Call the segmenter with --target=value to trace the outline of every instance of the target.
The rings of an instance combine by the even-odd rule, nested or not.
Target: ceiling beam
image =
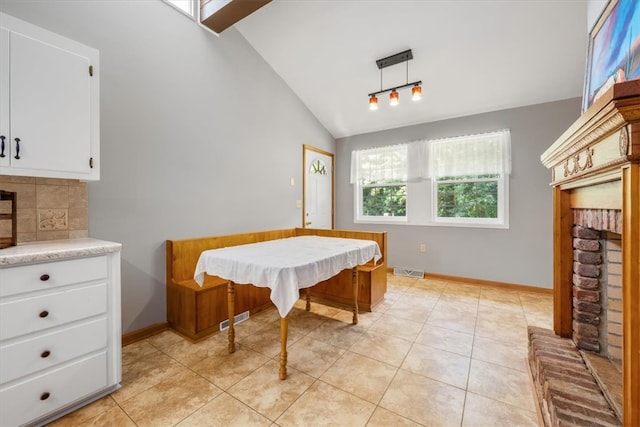
[[[271,1],[272,0],[201,0],[200,5],[200,20],[202,24],[216,33],[220,33]]]

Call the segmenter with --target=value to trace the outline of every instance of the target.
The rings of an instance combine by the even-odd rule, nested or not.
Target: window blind
[[[360,183],[364,185],[389,183],[406,182],[408,173],[408,148],[407,144],[400,144],[398,145],[380,147],[362,150],[353,151],[351,161],[351,183]]]
[[[510,146],[510,130],[501,130],[501,131],[430,141],[429,157],[430,173],[431,178],[488,175],[508,175],[511,171]]]

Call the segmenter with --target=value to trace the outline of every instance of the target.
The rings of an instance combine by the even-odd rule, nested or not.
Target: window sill
[[[453,227],[474,228],[497,229],[510,229],[510,224],[482,223],[447,222],[414,222],[408,221],[406,218],[401,220],[370,219],[358,219],[354,220],[354,223],[359,224],[371,224],[394,225],[420,226],[433,227]]]
[[[377,217],[379,218],[363,219],[358,219],[354,220],[354,223],[369,224],[393,224],[406,225],[408,222],[406,217]]]

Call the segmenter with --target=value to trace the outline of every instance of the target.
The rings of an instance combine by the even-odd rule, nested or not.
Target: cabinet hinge
[[[93,67],[91,64],[89,67],[89,75],[92,76],[93,76]]]
[[[90,169],[91,168],[93,168],[93,157],[90,157],[89,162]]]

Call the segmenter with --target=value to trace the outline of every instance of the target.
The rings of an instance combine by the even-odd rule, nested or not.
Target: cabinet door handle
[[[49,392],[45,392],[40,395],[40,400],[45,401],[43,400],[47,400],[50,396],[50,393]]]
[[[50,313],[46,310],[43,310],[43,311],[39,313],[39,317],[42,318],[46,318],[49,314]]]
[[[47,281],[51,278],[50,277],[48,274],[44,274],[40,276],[40,280],[43,281]]]
[[[46,358],[50,355],[50,351],[48,350],[46,350],[42,352],[40,356],[42,357],[40,358]]]
[[[0,158],[2,158],[6,157],[4,153],[5,149],[5,136],[1,135],[3,136],[0,136]]]
[[[20,141],[20,138],[15,138],[16,146],[16,155],[13,157],[16,159],[20,159],[20,154],[19,156],[20,149],[20,144],[19,146]]]

